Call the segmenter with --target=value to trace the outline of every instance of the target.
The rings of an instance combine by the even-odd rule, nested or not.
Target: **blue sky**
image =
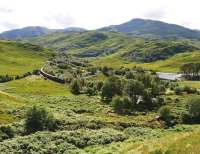
[[[110,25],[119,24],[130,20],[134,18],[145,18],[159,20],[167,22],[182,25],[194,29],[200,29],[200,19],[199,21],[200,11],[199,7],[200,5],[200,0],[0,0],[0,14],[1,18],[0,23],[0,32],[12,29],[21,28],[27,26],[44,26],[50,28],[55,28],[78,27],[82,27],[88,29],[94,29]]]

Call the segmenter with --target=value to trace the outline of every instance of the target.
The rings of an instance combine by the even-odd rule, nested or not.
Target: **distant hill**
[[[84,57],[92,57],[101,56],[106,54],[110,54],[116,52],[120,47],[127,45],[123,43],[126,43],[129,39],[129,37],[123,34],[114,32],[108,32],[90,31],[86,31],[88,32],[79,33],[75,33],[71,34],[67,33],[55,33],[47,35],[31,38],[26,41],[45,47],[53,49],[54,51],[61,52],[66,52],[80,55]]]
[[[47,34],[51,34],[55,32],[63,32],[67,33],[76,32],[81,32],[85,31],[85,29],[73,27],[68,28],[64,29],[49,29],[44,27],[36,26],[30,26],[28,27],[24,27],[26,28],[12,30],[1,33],[0,36],[1,39],[23,39],[33,37],[45,35]]]
[[[64,32],[82,32],[86,31],[86,29],[75,27],[70,27],[68,28],[58,30],[61,32],[63,31]]]
[[[192,30],[188,28],[185,28],[185,27],[173,24],[169,24],[164,22],[152,20],[138,19],[134,19],[130,21],[119,25],[114,25],[107,27],[102,28],[99,30],[104,31],[111,31],[122,32],[128,34],[142,36],[148,37],[165,38],[183,38],[196,39],[200,39],[200,31],[196,30]]]
[[[54,51],[61,52],[65,52],[73,54],[80,57],[105,57],[110,55],[117,54],[121,57],[125,59],[130,61],[145,62],[151,62],[159,60],[163,60],[168,58],[176,54],[181,53],[194,51],[199,50],[199,44],[193,44],[192,42],[184,40],[166,40],[148,39],[128,36],[122,33],[116,32],[108,32],[92,31],[88,31],[88,32],[68,34],[62,33],[57,34],[57,33],[52,34],[33,38],[30,39],[29,42],[49,48],[53,49]]]
[[[123,23],[119,25],[113,25],[99,29],[96,31],[113,32],[119,32],[124,33],[130,35],[142,37],[153,38],[175,39],[178,38],[195,39],[199,39],[200,41],[200,31],[198,30],[194,30],[181,26],[173,24],[166,23],[161,21],[142,19],[137,18],[125,23]],[[55,33],[67,33],[82,32],[86,31],[85,29],[81,28],[74,27],[70,27],[65,29],[49,29],[44,27],[36,26],[29,26],[31,27],[26,27],[21,29],[17,29],[9,31],[4,32],[0,34],[0,38],[7,39],[25,39]]]

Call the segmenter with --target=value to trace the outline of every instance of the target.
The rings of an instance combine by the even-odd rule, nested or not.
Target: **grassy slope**
[[[119,68],[123,66],[126,67],[130,68],[136,66],[140,66],[145,68],[154,70],[158,71],[169,72],[178,72],[181,65],[185,63],[195,62],[199,62],[200,58],[200,51],[193,51],[195,52],[191,52],[178,54],[168,59],[149,63],[141,63],[126,61],[124,60],[118,55],[117,54],[108,56],[106,57],[98,58],[93,61],[92,60],[92,64],[99,66],[109,66],[115,68]]]
[[[178,72],[181,65],[185,63],[198,62],[200,61],[200,51],[198,51],[194,52],[184,53],[178,54],[166,60],[153,62],[152,63],[142,64],[140,65],[146,68],[151,69],[158,71],[176,72]]]
[[[17,120],[18,119],[13,113],[12,115],[12,111],[16,111],[14,110],[21,108],[27,103],[24,102],[26,101],[22,99],[13,95],[0,91],[0,124],[10,123]]]
[[[7,89],[5,89],[5,91],[15,93],[13,94],[28,95],[42,95],[40,96],[46,95],[50,95],[48,96],[55,95],[53,96],[59,95],[63,96],[68,94],[69,92],[65,86],[58,83],[56,83],[52,81],[48,80],[44,80],[44,79],[38,76],[32,76],[25,78],[26,79],[12,81],[5,84],[6,87],[10,87]],[[19,85],[24,85],[21,87],[19,87]]]
[[[60,95],[62,96],[70,94],[68,89],[63,85],[58,84],[48,80],[45,80],[40,77],[35,76],[31,76],[24,79],[18,80],[13,81],[2,84],[1,83],[0,90],[0,108],[1,106],[0,113],[0,124],[5,123],[9,123],[21,119],[24,112],[27,108],[27,107],[32,106],[34,102],[34,101],[30,99],[35,97],[33,96],[41,96],[39,97],[48,96],[55,96]]]
[[[20,43],[14,42],[4,41],[0,41],[0,75],[7,75],[5,74],[12,75],[21,75],[29,71],[40,68],[45,61],[48,55],[47,51],[43,50],[42,48],[35,49],[35,46],[29,45],[24,45]]]

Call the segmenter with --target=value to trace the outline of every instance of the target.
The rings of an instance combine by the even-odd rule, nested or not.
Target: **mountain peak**
[[[131,35],[143,36],[147,37],[162,38],[193,38],[200,39],[200,32],[198,31],[189,29],[182,26],[167,23],[160,21],[148,19],[134,18],[134,19],[119,25],[114,25],[100,29],[100,30],[105,31],[113,31],[122,32]]]

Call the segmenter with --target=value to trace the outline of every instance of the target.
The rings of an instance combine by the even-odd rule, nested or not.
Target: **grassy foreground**
[[[61,128],[55,132],[38,132],[28,136],[20,137],[16,136],[12,139],[4,141],[0,143],[0,151],[7,153],[17,152],[21,153],[25,152],[32,153],[29,150],[48,152],[59,153],[78,153],[82,154],[86,153],[93,154],[95,153],[100,154],[133,154],[131,153],[138,154],[144,153],[145,154],[153,153],[151,154],[163,153],[176,154],[181,153],[186,154],[192,151],[194,154],[198,154],[200,142],[198,136],[200,131],[200,127],[196,125],[191,126],[187,125],[177,125],[176,127],[168,129],[162,129],[157,122],[150,125],[156,128],[148,127],[148,121],[157,115],[157,112],[143,113],[138,113],[138,115],[129,116],[119,115],[111,112],[111,107],[100,100],[97,96],[91,97],[84,95],[74,96],[66,85],[59,84],[42,78],[38,76],[33,76],[22,79],[5,83],[0,86],[0,106],[1,104],[0,124],[11,124],[16,123],[17,129],[19,132],[21,128],[20,124],[23,120],[25,113],[30,106],[34,105],[44,106],[53,112],[57,119],[63,119],[63,123]],[[169,105],[173,106],[175,113],[182,109],[183,104],[178,104],[170,103]],[[173,99],[184,99],[183,97],[172,94],[172,95],[167,96]],[[21,151],[22,146],[27,147]]]

